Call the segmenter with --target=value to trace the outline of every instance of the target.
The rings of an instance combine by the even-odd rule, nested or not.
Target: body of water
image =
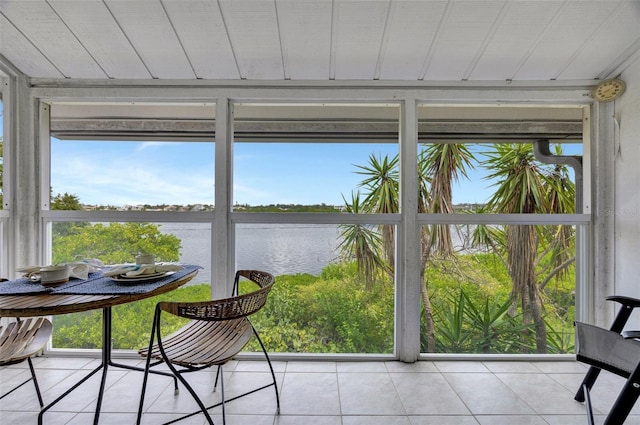
[[[284,274],[307,273],[318,275],[325,266],[339,257],[339,230],[337,225],[291,224],[239,224],[236,229],[236,269],[252,269],[263,270],[277,275]],[[161,232],[174,235],[182,241],[181,262],[200,265],[204,267],[197,276],[197,282],[210,282],[212,273],[210,268],[211,260],[211,229],[208,224],[196,223],[161,223],[160,228]]]

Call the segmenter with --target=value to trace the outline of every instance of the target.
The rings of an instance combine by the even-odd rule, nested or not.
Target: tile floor
[[[573,400],[573,395],[587,368],[581,364],[570,361],[517,362],[512,361],[437,361],[413,363],[388,362],[274,361],[280,391],[281,413],[275,416],[275,396],[272,387],[227,404],[227,425],[536,425],[540,424],[567,425],[587,423],[583,405]],[[111,367],[99,424],[134,424],[138,404],[142,373]],[[186,390],[175,396],[170,378],[152,375],[145,404],[144,424],[158,424],[197,409]],[[46,403],[71,385],[79,376],[97,365],[99,360],[88,358],[40,357],[34,360]],[[95,376],[44,415],[45,425],[69,424],[92,424],[99,379]],[[0,425],[36,424],[38,407],[33,386],[29,383],[0,402]],[[268,382],[270,378],[265,362],[244,360],[230,362],[225,369],[227,398],[246,386]],[[593,389],[593,403],[599,413],[607,412],[623,383],[622,379],[604,372]],[[27,364],[22,364],[0,368],[0,391],[4,391],[28,373]],[[199,372],[191,378],[208,403],[215,400],[219,393],[211,393],[212,372]],[[640,424],[640,408],[635,408],[626,424]],[[204,416],[198,415],[180,423],[204,425]],[[221,424],[220,409],[214,409],[214,422]],[[602,423],[604,416],[599,415],[596,422]],[[132,364],[142,364],[133,360],[125,360]]]

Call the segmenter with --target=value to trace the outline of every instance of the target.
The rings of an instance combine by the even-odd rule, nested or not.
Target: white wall
[[[621,77],[626,83],[627,87],[625,94],[614,103],[612,112],[619,124],[619,146],[613,139],[614,156],[614,205],[611,211],[614,215],[614,232],[615,238],[613,246],[615,250],[614,261],[614,282],[613,293],[640,298],[640,61],[639,60],[625,71]],[[640,314],[635,316],[640,319]]]

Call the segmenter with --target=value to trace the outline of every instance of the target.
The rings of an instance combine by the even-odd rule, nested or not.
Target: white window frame
[[[167,86],[157,85],[87,86],[77,82],[59,86],[35,85],[30,91],[33,98],[43,104],[61,101],[94,101],[105,99],[114,102],[164,101],[169,102],[204,102],[216,104],[215,206],[216,210],[214,217],[189,213],[189,220],[210,222],[212,226],[212,281],[229,283],[233,274],[234,255],[233,228],[236,223],[258,221],[316,223],[392,223],[398,225],[396,283],[395,353],[392,357],[404,361],[414,361],[420,357],[419,337],[420,333],[419,258],[417,226],[438,222],[441,218],[451,224],[475,221],[529,223],[555,223],[576,225],[579,233],[591,234],[591,216],[589,208],[583,214],[573,215],[529,217],[493,215],[489,217],[465,216],[436,217],[417,214],[416,196],[417,152],[417,105],[426,102],[436,102],[441,104],[572,106],[585,107],[585,115],[589,114],[584,89],[579,87],[548,87],[541,84],[517,87],[453,87],[419,85],[360,85],[346,83],[286,84],[194,85],[186,83]],[[401,187],[401,213],[381,216],[372,215],[348,217],[329,214],[280,215],[231,213],[233,114],[233,103],[258,103],[263,101],[298,102],[399,103],[401,107],[400,129]],[[40,240],[45,240],[49,223],[53,220],[130,221],[185,221],[183,217],[167,213],[146,215],[142,218],[135,214],[108,212],[94,213],[50,211],[41,204],[37,213],[41,221]],[[590,253],[588,236],[581,239],[579,266],[581,279],[579,285],[583,293],[592,293],[593,284],[590,280]],[[585,124],[585,182],[591,181],[589,146],[590,126]],[[594,306],[587,296],[580,296],[578,302],[581,315],[589,315]],[[48,124],[41,117],[38,138],[41,147],[48,144]],[[213,296],[226,294],[225,286],[213,285]],[[40,151],[40,163],[48,163],[48,152]],[[42,188],[51,187],[46,176],[40,183]],[[42,189],[39,199],[48,199],[48,189],[45,197]],[[590,188],[585,186],[585,199],[590,195]],[[41,176],[49,175],[45,168],[39,172]]]

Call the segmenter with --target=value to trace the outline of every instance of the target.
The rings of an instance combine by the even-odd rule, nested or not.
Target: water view
[[[318,275],[325,266],[338,258],[339,230],[337,225],[325,224],[321,225],[311,224],[239,224],[236,229],[236,257],[237,269],[255,269],[267,271],[277,275],[303,273]],[[198,282],[210,282],[212,273],[210,268],[211,260],[211,233],[209,224],[191,223],[164,223],[159,226],[162,233],[173,234],[181,240],[182,246],[180,261],[204,266],[196,278]]]

